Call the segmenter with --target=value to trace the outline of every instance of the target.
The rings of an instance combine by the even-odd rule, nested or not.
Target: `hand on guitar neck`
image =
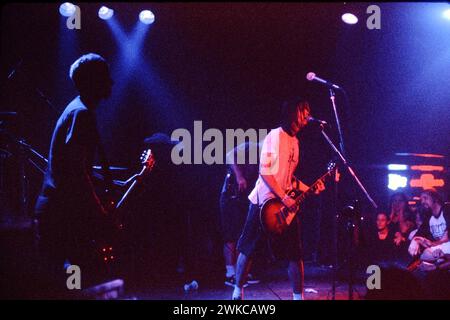
[[[325,185],[323,181],[324,177],[320,177],[315,183],[308,187],[302,183],[297,179],[297,187],[295,190],[301,191],[305,194],[312,192],[317,195],[321,193],[321,192],[325,190]],[[281,200],[285,207],[291,212],[296,212],[299,208],[299,202],[297,198],[298,193],[293,191],[289,191]]]
[[[321,192],[325,190],[325,185],[323,181],[323,178],[319,178],[310,188],[312,192],[317,195],[321,193]]]
[[[123,186],[128,186],[127,190],[123,194],[121,198],[117,202],[110,196],[107,198],[104,205],[106,210],[113,216],[116,224],[122,229],[123,223],[123,219],[121,211],[128,197],[135,188],[138,185],[142,182],[143,178],[149,174],[153,168],[155,164],[155,160],[153,155],[150,149],[146,149],[142,154],[140,158],[142,168],[139,173],[132,175],[128,180],[124,181]]]

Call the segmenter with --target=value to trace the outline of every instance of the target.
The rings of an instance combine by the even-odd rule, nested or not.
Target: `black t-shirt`
[[[81,206],[93,209],[98,208],[99,202],[96,196],[92,182],[92,168],[95,155],[99,142],[99,137],[96,125],[96,121],[94,112],[87,108],[80,98],[76,97],[65,109],[57,121],[52,137],[48,160],[48,167],[45,175],[41,192],[36,207],[36,212],[45,211],[48,204],[56,204],[61,207],[68,209],[75,209]]]
[[[394,234],[392,230],[388,229],[388,234],[384,240],[379,239],[377,230],[375,228],[371,230],[368,236],[366,250],[367,250],[366,254],[371,263],[379,263],[385,261],[389,261],[394,259],[396,254],[396,249],[394,241]]]
[[[258,164],[259,154],[258,144],[251,142],[246,142],[236,147],[232,150],[232,155],[235,163],[238,168],[241,172],[247,183],[247,188],[246,193],[242,194],[238,192],[238,186],[234,172],[232,169],[230,164],[226,165],[228,166],[227,173],[222,190],[222,193],[232,196],[237,196],[241,199],[248,201],[247,197],[250,192],[253,188],[258,178],[259,172],[259,168]],[[251,158],[252,153],[256,152],[256,159]],[[257,163],[252,163],[251,160],[256,160]],[[245,162],[241,164],[241,160],[245,160]]]
[[[427,238],[428,240],[435,241],[440,239],[434,239],[430,225],[430,221],[431,221],[433,217],[430,212],[428,213],[425,218],[423,223],[419,229],[415,236],[419,236]],[[439,217],[439,221],[443,221],[442,226],[438,226],[443,229],[441,231],[446,232],[450,226],[450,206],[447,205],[442,207]],[[431,227],[435,227],[434,225]]]

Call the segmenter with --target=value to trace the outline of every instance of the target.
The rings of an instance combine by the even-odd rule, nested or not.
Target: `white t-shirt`
[[[429,221],[430,229],[430,231],[432,235],[435,240],[439,240],[443,237],[446,230],[447,229],[446,222],[443,215],[443,211],[442,210],[440,214],[437,219],[433,216],[432,215]]]
[[[293,175],[298,164],[299,154],[299,141],[295,136],[291,136],[280,127],[270,131],[263,143],[260,158],[260,166],[259,173],[265,175],[273,175],[280,187],[285,191],[292,189],[292,185]],[[254,204],[261,204],[268,199],[276,197],[259,175],[254,188],[251,192],[248,198]]]

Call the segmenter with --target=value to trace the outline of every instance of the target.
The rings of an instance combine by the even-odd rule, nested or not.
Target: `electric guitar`
[[[155,160],[153,155],[151,149],[146,149],[141,155],[140,159],[142,166],[140,172],[132,176],[127,180],[122,182],[123,186],[129,186],[121,198],[112,210],[110,210],[116,225],[120,230],[124,227],[123,223],[124,217],[124,205],[128,197],[131,193],[141,182],[143,178],[151,172],[155,164]]]
[[[118,202],[108,199],[106,207],[107,211],[107,217],[105,217],[105,232],[94,241],[95,251],[99,254],[102,261],[106,264],[113,262],[120,251],[121,239],[124,235],[123,233],[125,216],[125,204],[128,197],[137,186],[142,182],[143,178],[151,172],[155,164],[155,160],[150,148],[148,149],[141,154],[140,160],[142,165],[140,172],[132,176],[127,181],[119,181],[115,180],[114,184],[123,187],[129,186]]]
[[[283,234],[290,225],[298,212],[300,204],[304,201],[309,194],[315,190],[317,186],[321,181],[323,182],[326,177],[331,175],[335,167],[335,163],[329,162],[327,169],[328,171],[313,183],[305,192],[301,193],[297,190],[289,190],[288,195],[296,201],[297,210],[289,210],[284,205],[280,199],[276,198],[269,199],[264,202],[260,210],[260,222],[265,233],[272,237],[277,237]]]

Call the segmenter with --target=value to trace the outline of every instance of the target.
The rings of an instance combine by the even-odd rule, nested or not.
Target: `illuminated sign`
[[[411,187],[416,188],[421,188],[426,189],[439,187],[443,187],[445,183],[443,179],[435,179],[434,175],[432,174],[422,174],[419,179],[411,179],[410,184]]]

